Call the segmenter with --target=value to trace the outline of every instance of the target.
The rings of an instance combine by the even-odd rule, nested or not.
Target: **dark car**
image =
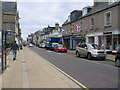
[[[116,54],[115,61],[115,65],[118,67],[120,67],[120,50],[118,50],[118,52]]]
[[[50,43],[49,45],[49,49],[52,50],[54,50],[54,47],[59,43]]]
[[[48,51],[50,45],[48,41],[47,43],[46,41],[45,47]]]

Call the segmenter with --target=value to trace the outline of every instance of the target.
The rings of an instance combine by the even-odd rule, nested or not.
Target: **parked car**
[[[89,60],[93,58],[97,58],[101,60],[105,60],[106,59],[106,55],[107,55],[104,49],[103,51],[99,46],[95,44],[85,43],[79,43],[76,48],[76,56],[79,57],[82,55],[87,57]]]
[[[54,49],[55,52],[66,52],[67,54],[67,48],[61,44],[59,44],[55,46]]]
[[[31,43],[27,46],[32,47],[33,47],[33,43],[32,45]]]
[[[49,48],[50,50],[54,50],[55,45],[59,44],[57,43],[49,43]]]
[[[46,41],[45,47],[48,51],[50,45],[48,41],[47,43]]]
[[[117,54],[116,52],[115,61],[115,65],[118,67],[120,67],[120,50],[118,50]]]
[[[45,43],[42,43],[38,46],[41,48],[45,48]]]

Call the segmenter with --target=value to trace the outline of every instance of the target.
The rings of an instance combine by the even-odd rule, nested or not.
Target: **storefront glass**
[[[2,47],[2,32],[0,30],[0,54],[2,50],[1,51]],[[1,60],[1,56],[0,58]]]
[[[118,35],[113,35],[113,50],[117,50],[118,37]]]
[[[67,49],[70,49],[70,39],[64,39],[64,47],[65,45]]]
[[[88,40],[89,43],[94,43],[94,37],[89,37]]]
[[[106,49],[110,49],[111,51],[112,47],[112,35],[107,35],[106,38]]]

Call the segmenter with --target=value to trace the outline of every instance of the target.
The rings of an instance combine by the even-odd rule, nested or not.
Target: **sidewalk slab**
[[[72,81],[65,76],[48,63],[46,60],[34,52],[29,49],[30,48],[25,47],[24,49],[19,51],[17,55],[17,60],[15,61],[12,60],[12,56],[10,54],[7,58],[8,61],[7,62],[9,67],[8,67],[2,75],[2,88],[79,88],[79,86],[77,85]]]

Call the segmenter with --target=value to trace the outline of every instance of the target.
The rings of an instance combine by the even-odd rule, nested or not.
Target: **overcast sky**
[[[93,0],[88,0],[90,1],[86,0],[33,0],[35,1],[29,0],[19,0],[19,1],[17,0],[18,4],[18,8],[21,20],[20,18],[20,26],[22,31],[22,35],[23,39],[26,39],[28,35],[28,34],[33,33],[38,30],[48,26],[48,25],[53,26],[54,26],[56,21],[57,22],[60,24],[60,27],[65,21],[73,10],[80,10],[84,7],[86,6],[90,6],[93,5]],[[9,1],[14,1],[12,0],[6,0]]]

